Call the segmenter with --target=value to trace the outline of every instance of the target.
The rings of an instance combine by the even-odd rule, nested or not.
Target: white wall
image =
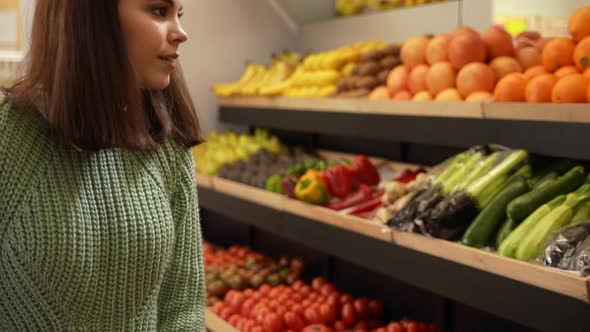
[[[561,16],[568,17],[578,8],[590,5],[590,0],[494,0],[493,10],[495,15],[541,15],[559,17]]]
[[[285,49],[298,50],[297,33],[291,30],[279,17],[267,1],[257,0],[184,0],[185,15],[183,19],[183,26],[189,36],[189,41],[181,47],[181,61],[189,88],[199,110],[199,114],[203,129],[207,132],[221,129],[217,120],[217,103],[210,87],[215,83],[238,80],[244,69],[245,61],[250,60],[262,63],[269,63],[271,52],[279,52]]]

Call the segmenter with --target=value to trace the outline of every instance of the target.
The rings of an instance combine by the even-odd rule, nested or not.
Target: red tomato
[[[347,326],[341,321],[339,320],[334,323],[334,329],[337,331],[343,331],[347,329]]]
[[[304,311],[304,317],[305,321],[309,324],[317,324],[321,323],[321,318],[318,309],[315,307],[307,307]]]
[[[323,285],[322,285],[320,293],[325,296],[329,296],[331,294],[336,293],[336,289],[335,288],[332,284],[327,283]]]
[[[311,306],[311,305],[313,302],[309,299],[306,299],[301,302],[301,303],[304,308],[308,308],[307,307]]]
[[[283,315],[285,326],[289,329],[296,331],[301,331],[305,326],[305,324],[301,316],[296,313],[292,312],[288,312]]]
[[[382,302],[378,300],[372,300],[368,302],[369,312],[369,317],[374,320],[379,321],[381,321],[383,318],[384,311]]]
[[[347,303],[352,303],[353,301],[353,299],[351,295],[349,294],[342,294],[340,297],[340,304],[343,305]]]
[[[219,301],[214,304],[212,310],[215,314],[219,316],[220,313],[223,308],[224,308],[225,304],[223,301]]]
[[[269,301],[268,305],[270,309],[276,309],[280,304],[279,302],[275,300],[270,300],[272,301]]]
[[[257,325],[256,325],[249,331],[252,332],[264,332],[264,330],[261,326]]]
[[[396,322],[397,323],[390,323],[387,327],[387,332],[404,332],[405,330],[402,326],[401,324]]]
[[[243,294],[247,297],[251,297],[254,293],[254,290],[250,288],[243,290]]]
[[[283,321],[281,317],[274,313],[268,313],[265,318],[264,316],[263,325],[265,331],[272,332],[282,332],[283,330]]]
[[[253,299],[252,300],[251,298],[244,301],[241,306],[240,313],[241,315],[245,317],[249,317],[250,315],[250,313],[254,307],[256,303]]]
[[[278,288],[274,288],[270,290],[268,294],[270,298],[277,299],[281,293],[281,292]]]
[[[295,313],[301,316],[303,315],[304,311],[304,307],[300,304],[294,304],[291,308],[291,312]]]
[[[419,324],[418,322],[418,327],[419,331],[427,331],[428,329],[428,325],[426,323],[420,322]]]
[[[274,311],[276,314],[282,317],[287,311],[288,313],[288,309],[285,308],[287,307],[285,307],[281,305],[282,306],[278,306]]]
[[[242,307],[241,306],[246,299],[246,298],[243,293],[238,293],[234,295],[229,302],[230,306],[236,311],[240,311],[238,310]]]
[[[299,289],[299,293],[305,298],[312,292],[312,288],[306,285],[305,285]]]
[[[387,332],[386,328],[382,327],[380,328],[379,328],[373,331],[374,332]]]
[[[428,327],[427,331],[430,332],[435,332],[439,331],[439,329],[437,325],[435,324],[429,324]]]
[[[336,293],[331,293],[327,298],[326,303],[331,304],[329,305],[334,305],[338,308],[340,305],[340,295]]]
[[[344,323],[348,326],[353,326],[355,325],[357,321],[355,309],[351,303],[347,303],[342,306],[341,313],[341,318]]]
[[[301,331],[304,332],[332,332],[334,331],[330,328],[324,325],[320,324],[313,324],[306,327]]]
[[[231,303],[231,298],[232,300],[234,296],[239,293],[237,290],[232,289],[227,292],[224,298],[224,299],[227,303]]]
[[[268,294],[272,288],[271,287],[271,286],[267,284],[263,284],[259,289],[259,292],[264,295]]]
[[[417,322],[413,321],[410,321],[406,326],[406,331],[409,332],[419,332],[419,328]]]
[[[320,290],[322,286],[326,283],[326,280],[322,277],[317,277],[313,279],[311,284],[312,288],[318,291]]]
[[[355,325],[355,329],[368,329],[368,326],[366,322],[364,321],[360,321]]]
[[[321,319],[324,324],[330,325],[334,323],[338,317],[337,311],[331,306],[325,303],[320,305],[319,311]]]
[[[241,318],[238,314],[234,314],[230,316],[230,317],[227,321],[229,324],[235,327],[237,327],[238,322],[242,319]]]
[[[301,294],[295,293],[291,295],[291,297],[293,300],[293,301],[297,302],[301,302],[303,300],[303,296]]]
[[[311,292],[308,296],[307,299],[312,300],[310,301],[315,302],[315,300],[319,297],[319,293],[315,292]]]
[[[353,304],[356,314],[357,319],[363,321],[367,320],[369,317],[369,312],[368,305],[369,301],[365,298],[359,298],[354,301]]]
[[[228,321],[228,319],[236,312],[230,307],[224,307],[221,311],[219,316],[220,316],[223,320]]]
[[[292,287],[293,290],[297,291],[301,289],[305,284],[300,280],[298,280],[294,282],[291,287]]]

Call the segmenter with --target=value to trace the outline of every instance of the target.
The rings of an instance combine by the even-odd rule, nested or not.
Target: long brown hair
[[[41,99],[43,107],[39,110],[47,121],[51,135],[63,143],[87,150],[95,150],[116,147],[132,149],[143,149],[152,147],[170,137],[188,148],[201,142],[199,123],[194,105],[179,67],[171,76],[170,85],[163,91],[150,91],[142,90],[131,65],[123,39],[119,21],[117,0],[37,0],[32,32],[30,49],[25,60],[22,78],[3,92],[14,102],[17,109],[30,109],[35,101]]]

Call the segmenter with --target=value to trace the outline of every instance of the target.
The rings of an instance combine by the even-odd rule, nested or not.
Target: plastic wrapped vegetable
[[[541,255],[538,259],[539,262],[547,266],[556,267],[562,269],[568,269],[571,264],[572,260],[575,256],[576,250],[579,244],[583,242],[590,234],[590,223],[585,223],[567,227],[562,229],[554,235],[552,237],[547,243]]]
[[[582,276],[587,276],[590,272],[590,235],[584,241],[579,244],[575,254],[575,258],[571,262],[570,266],[568,270],[581,272]]]

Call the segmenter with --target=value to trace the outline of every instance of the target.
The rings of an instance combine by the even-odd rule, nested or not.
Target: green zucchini
[[[501,244],[498,249],[498,254],[508,257],[514,257],[517,249],[523,238],[527,236],[528,234],[542,218],[554,209],[563,203],[566,199],[566,195],[561,195],[538,208],[521,223],[509,235]]]
[[[496,239],[496,248],[499,248],[502,243],[510,234],[517,226],[516,222],[515,221],[511,219],[506,219],[497,234]]]
[[[496,194],[470,225],[462,238],[462,243],[469,246],[480,248],[486,246],[490,241],[493,235],[497,230],[500,224],[506,217],[506,206],[513,200],[529,191],[530,188],[526,180],[520,177],[507,185]]]
[[[556,172],[549,172],[541,178],[536,182],[534,183],[533,187],[535,188],[539,188],[550,183],[554,180],[556,180],[559,176],[560,175]]]
[[[532,213],[540,206],[558,196],[572,192],[583,184],[585,180],[584,169],[582,166],[576,166],[564,175],[542,186],[538,187],[526,194],[512,201],[507,208],[507,213],[509,217],[518,223],[523,220]]]

